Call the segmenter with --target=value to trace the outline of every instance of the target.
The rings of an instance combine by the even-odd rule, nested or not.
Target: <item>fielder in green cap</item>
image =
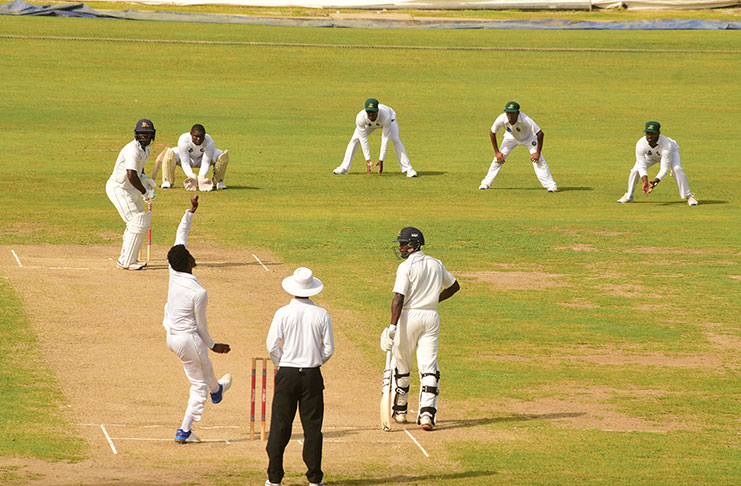
[[[629,175],[628,190],[617,202],[621,204],[634,202],[634,191],[639,179],[642,180],[642,190],[646,195],[650,194],[663,178],[668,174],[672,175],[677,182],[681,199],[686,199],[689,206],[695,206],[699,203],[690,189],[688,180],[680,164],[680,150],[676,141],[661,134],[661,124],[656,121],[647,121],[644,130],[645,136],[640,138],[636,144],[636,162]],[[649,182],[647,169],[660,162],[660,171],[653,180]]]
[[[364,104],[364,109],[356,115],[356,128],[346,150],[342,164],[332,171],[335,175],[347,174],[351,167],[352,161],[359,146],[361,147],[366,160],[367,174],[371,175],[374,164],[371,158],[368,136],[378,128],[382,128],[382,137],[379,158],[376,164],[380,175],[383,171],[383,167],[389,140],[393,143],[397,159],[402,173],[409,177],[416,177],[417,173],[412,167],[405,148],[400,139],[396,113],[393,109],[388,106],[381,104],[374,98],[368,98]]]
[[[484,190],[489,189],[512,149],[520,144],[526,146],[530,152],[530,158],[533,164],[533,168],[540,183],[549,192],[557,192],[558,188],[552,176],[548,165],[541,153],[543,145],[544,133],[536,123],[525,114],[520,112],[520,104],[515,101],[510,101],[505,104],[504,112],[497,117],[490,130],[490,139],[495,153],[495,157],[490,166],[488,173],[481,182],[479,189]],[[497,131],[504,129],[504,133],[501,148],[497,142]]]

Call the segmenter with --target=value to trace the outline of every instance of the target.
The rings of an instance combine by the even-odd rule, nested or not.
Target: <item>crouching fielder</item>
[[[229,151],[216,148],[213,138],[207,134],[203,124],[194,124],[189,132],[184,133],[179,137],[177,146],[164,150],[157,159],[156,167],[162,166],[163,174],[161,187],[164,189],[173,187],[175,179],[175,167],[180,166],[186,176],[184,186],[186,190],[194,190],[206,191],[227,189],[224,180],[229,160]],[[207,177],[209,170],[213,166],[213,172],[211,180]],[[198,175],[193,171],[198,168]]]
[[[137,262],[137,257],[148,230],[151,225],[151,212],[146,212],[142,197],[149,203],[155,198],[156,183],[144,174],[143,169],[150,152],[149,146],[154,139],[156,132],[152,122],[147,119],[142,119],[137,122],[135,129],[135,139],[123,147],[119,154],[112,174],[106,184],[106,192],[108,197],[115,206],[126,225],[121,252],[117,262],[118,268],[129,270],[141,270],[147,263]]]
[[[628,190],[617,202],[622,203],[628,203],[633,202],[634,189],[639,179],[642,180],[642,189],[645,194],[650,194],[663,178],[668,174],[672,175],[676,181],[678,186],[680,197],[687,200],[688,206],[696,206],[698,202],[694,195],[690,191],[688,180],[680,164],[680,153],[677,141],[660,134],[660,122],[650,121],[645,124],[645,137],[641,137],[636,144],[636,162],[629,175]],[[647,169],[660,162],[660,171],[653,180],[649,183]]]
[[[394,288],[395,294],[392,301],[390,326],[385,328],[381,336],[381,349],[385,351],[392,350],[396,386],[393,403],[393,419],[398,423],[406,423],[410,377],[415,350],[420,377],[420,392],[417,422],[423,429],[429,431],[434,428],[438,401],[440,373],[437,362],[439,328],[438,303],[448,299],[460,289],[458,282],[446,269],[440,261],[423,253],[419,248],[426,243],[421,231],[413,227],[406,227],[401,230],[396,240],[400,255],[405,260],[398,266]]]
[[[178,227],[175,244],[168,252],[168,260],[170,268],[168,299],[164,309],[163,325],[167,331],[167,347],[180,358],[186,375],[191,384],[189,402],[181,426],[176,432],[175,441],[179,443],[196,442],[200,440],[192,431],[192,423],[201,419],[208,392],[213,403],[221,403],[224,392],[228,390],[232,382],[232,376],[228,373],[217,381],[208,353],[209,349],[217,353],[229,353],[230,345],[223,343],[215,343],[209,334],[206,317],[207,293],[198,280],[192,273],[196,261],[186,248],[188,234],[192,223],[193,216],[198,206],[198,196],[191,196],[191,208],[186,211]]]

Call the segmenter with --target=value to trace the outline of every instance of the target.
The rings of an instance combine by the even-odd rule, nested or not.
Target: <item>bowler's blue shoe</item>
[[[227,391],[230,387],[232,383],[232,378],[231,374],[227,373],[222,378],[218,380],[219,388],[216,392],[210,393],[212,403],[217,404],[221,402],[223,398],[223,393]]]
[[[191,431],[186,432],[181,429],[177,429],[176,435],[174,440],[178,443],[200,442],[200,439]]]

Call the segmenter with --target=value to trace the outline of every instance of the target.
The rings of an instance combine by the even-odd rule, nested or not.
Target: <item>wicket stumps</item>
[[[261,394],[260,439],[264,441],[266,434],[266,414],[267,392],[267,364],[270,358],[252,358],[251,387],[250,422],[250,440],[254,440],[255,416],[256,388],[256,381],[257,361],[261,362],[262,383]],[[275,386],[275,374],[277,371],[277,367],[274,367],[274,376],[273,390]]]

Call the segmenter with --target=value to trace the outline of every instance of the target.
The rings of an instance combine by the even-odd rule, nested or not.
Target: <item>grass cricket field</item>
[[[264,443],[248,440],[249,358],[266,355],[264,343],[272,313],[289,300],[279,283],[298,266],[309,266],[326,287],[314,301],[330,310],[337,340],[336,354],[326,365],[324,470],[327,485],[739,485],[741,406],[741,172],[739,166],[741,35],[738,31],[571,31],[326,29],[0,16],[0,51],[3,169],[0,253],[0,484],[85,484],[262,485],[267,464]],[[188,245],[199,263],[195,273],[209,292],[209,328],[215,340],[231,344],[232,354],[212,357],[218,375],[229,370],[236,381],[221,405],[209,404],[197,429],[205,443],[180,446],[171,441],[186,405],[188,385],[179,362],[166,347],[161,321],[167,290],[166,254],[188,200],[178,168],[176,189],[158,191],[154,202],[152,264],[142,273],[115,270],[124,225],[103,190],[120,148],[131,140],[137,119],[151,118],[158,131],[146,172],[151,172],[155,156],[195,123],[203,123],[218,147],[231,151],[225,191],[203,193]],[[411,224],[424,231],[427,253],[441,260],[461,284],[461,291],[441,306],[439,428],[427,433],[412,425],[381,432],[378,413],[384,358],[377,339],[388,322],[397,260],[391,249],[398,230]],[[390,148],[383,174],[368,176],[360,154],[348,175],[333,176],[353,131],[354,118],[369,96],[397,111],[401,138],[420,177],[404,178]],[[515,148],[489,191],[477,190],[493,156],[488,130],[508,100],[516,100],[546,133],[543,153],[561,190],[550,195],[538,184],[525,148]],[[660,120],[663,134],[677,140],[697,207],[688,207],[668,176],[649,197],[638,192],[634,204],[615,204],[624,191],[645,121]],[[305,485],[299,422],[286,453],[286,486]],[[411,407],[415,407],[419,381],[412,376]],[[375,161],[381,137],[375,132],[370,145]]]

